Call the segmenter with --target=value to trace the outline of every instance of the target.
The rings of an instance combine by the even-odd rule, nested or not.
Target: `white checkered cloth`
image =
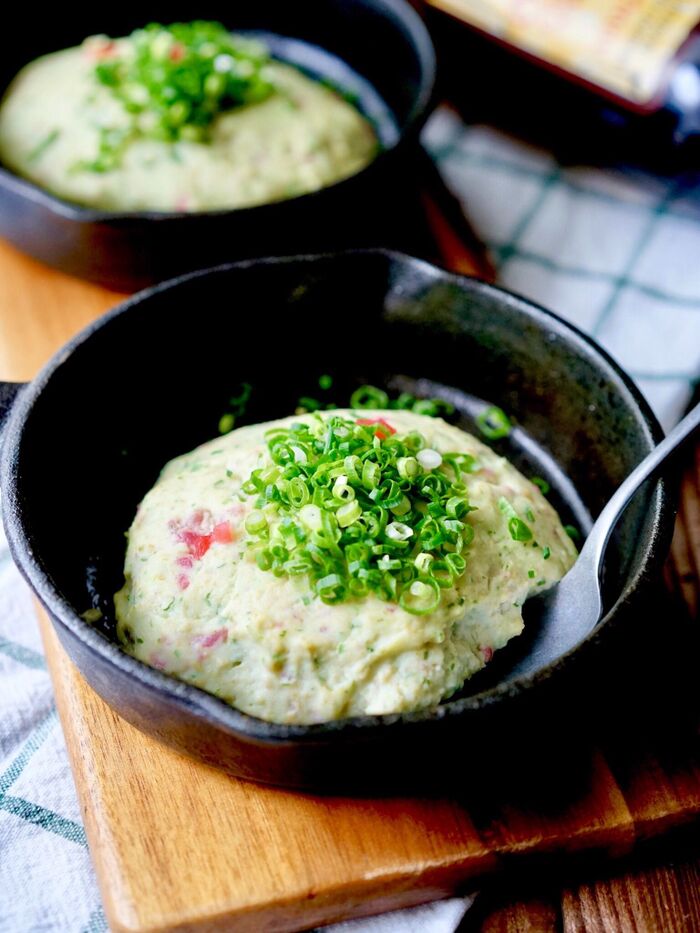
[[[562,168],[547,152],[519,143],[492,129],[476,127],[467,130],[455,114],[443,107],[431,118],[423,140],[438,164],[449,188],[461,200],[478,237],[488,246],[500,284],[542,304],[596,338],[636,381],[666,429],[679,419],[700,373],[700,175],[697,171],[665,180],[630,169],[608,170],[585,167]]]
[[[679,417],[700,370],[700,201],[689,178],[661,181],[638,172],[559,167],[550,156],[484,128],[466,129],[448,110],[441,110],[429,121],[424,142],[438,162],[450,187],[462,200],[476,231],[488,245],[502,283],[544,304],[598,338],[638,382],[666,427]],[[28,594],[0,539],[0,933],[101,931],[106,928],[32,607]],[[337,933],[453,933],[472,901],[468,898],[457,898],[432,905],[336,926]]]

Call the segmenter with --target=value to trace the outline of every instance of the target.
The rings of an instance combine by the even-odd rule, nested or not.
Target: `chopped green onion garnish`
[[[403,523],[397,522],[392,522],[386,526],[386,533],[387,537],[395,541],[404,541],[413,536],[413,529],[409,526]]]
[[[377,463],[369,459],[368,459],[363,463],[361,481],[363,486],[369,490],[373,490],[378,487],[381,476],[381,471]]]
[[[511,538],[516,541],[524,542],[532,539],[532,532],[526,523],[520,519],[511,503],[505,497],[501,497],[498,502],[499,509],[508,520],[508,528]]]
[[[581,536],[580,532],[575,526],[568,524],[569,525],[564,525],[564,529],[567,535],[574,541],[580,540]]]
[[[412,456],[402,457],[397,460],[397,469],[399,474],[402,479],[409,480],[413,479],[418,476],[421,471],[421,467],[416,458]]]
[[[363,385],[356,390],[350,398],[350,408],[362,409],[364,408],[379,409],[408,410],[415,413],[435,417],[443,415],[451,415],[454,411],[454,407],[451,403],[441,399],[419,399],[407,392],[403,392],[394,400],[390,400],[388,394],[383,390],[371,385]]]
[[[312,412],[320,410],[323,406],[319,400],[311,397],[303,396],[298,400],[298,408],[306,412]]]
[[[435,417],[443,415],[451,415],[454,411],[454,406],[450,403],[440,399],[416,399],[410,409],[415,413]]]
[[[351,525],[361,517],[362,513],[362,509],[358,502],[354,500],[338,509],[336,516],[338,523],[341,528],[345,528]]]
[[[543,549],[543,558],[544,560],[548,560],[550,558],[551,554],[551,549],[547,546],[546,545]]]
[[[386,391],[375,386],[369,385],[363,385],[354,391],[350,398],[349,407],[353,409],[375,409],[406,410],[433,417],[448,416],[454,412],[454,406],[449,402],[442,399],[419,399],[407,392],[403,392],[395,399],[390,399]],[[305,396],[300,398],[297,404],[297,408],[308,412],[320,410],[334,410],[338,405],[323,403],[312,397]],[[318,378],[318,385],[325,392],[333,386],[333,378],[325,373]]]
[[[248,516],[245,523],[246,530],[250,533],[259,535],[266,531],[268,526],[267,520],[261,511],[253,511]]]
[[[436,609],[440,601],[440,587],[434,580],[428,579],[414,581],[402,590],[399,600],[400,606],[412,614],[421,615],[429,613]]]
[[[508,527],[512,540],[523,542],[532,539],[532,533],[529,527],[518,517],[509,518]]]
[[[430,566],[434,559],[432,554],[425,552],[421,552],[415,557],[414,564],[420,575],[421,574],[427,574]]]
[[[355,409],[385,409],[389,407],[389,398],[386,392],[371,385],[364,385],[355,390],[350,398],[349,407]]]
[[[219,425],[219,432],[223,434],[228,433],[233,429],[238,418],[244,415],[248,402],[252,393],[252,387],[249,383],[245,382],[241,384],[241,393],[237,396],[231,398],[229,404],[231,408],[230,412],[226,413],[220,418]]]
[[[496,406],[491,406],[477,416],[476,421],[477,426],[483,435],[490,440],[494,440],[501,439],[509,435],[512,428],[511,421],[502,409]]]
[[[417,460],[421,467],[427,471],[431,471],[440,467],[442,463],[442,457],[440,453],[430,448],[420,450],[417,456]]]
[[[445,454],[445,464],[437,451],[431,451],[439,461],[426,470],[413,454],[419,445],[415,435],[377,434],[375,423],[365,425],[339,415],[323,416],[316,412],[309,420],[268,430],[266,462],[254,469],[242,487],[245,494],[256,497],[257,506],[245,523],[249,546],[260,568],[280,576],[307,575],[311,589],[325,602],[335,603],[371,595],[398,603],[407,611],[418,615],[432,612],[439,604],[441,590],[452,587],[467,566],[463,554],[475,535],[466,519],[470,509],[463,477],[474,463],[467,454]]]
[[[231,413],[226,413],[220,418],[218,426],[219,433],[224,434],[229,433],[234,428],[235,422],[235,416]]]
[[[135,31],[126,39],[114,42],[94,67],[94,76],[121,104],[130,121],[126,129],[113,130],[107,127],[106,133],[121,133],[120,138],[111,138],[103,134],[95,161],[79,166],[96,171],[107,171],[119,164],[126,144],[137,137],[174,142],[180,140],[203,142],[208,140],[211,125],[220,112],[264,100],[275,91],[266,68],[270,60],[269,50],[259,42],[233,35],[221,23],[204,21],[166,25],[153,23]]]
[[[392,408],[399,410],[412,410],[417,400],[413,395],[407,392],[402,392],[391,404]]]
[[[549,483],[543,478],[539,476],[533,476],[530,481],[539,488],[543,495],[547,495],[551,488]]]
[[[244,382],[241,385],[241,391],[239,395],[231,398],[230,400],[230,404],[235,413],[240,414],[244,413],[248,402],[252,394],[252,387],[250,383]]]

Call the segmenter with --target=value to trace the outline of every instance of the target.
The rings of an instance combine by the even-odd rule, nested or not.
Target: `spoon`
[[[531,649],[510,668],[507,679],[533,674],[567,652],[581,642],[595,627],[603,615],[601,588],[601,574],[606,550],[612,531],[632,498],[643,483],[659,469],[680,444],[688,438],[700,425],[700,403],[686,416],[648,456],[644,458],[623,482],[605,506],[596,520],[574,565],[556,586],[526,603],[528,618],[527,625],[532,627]]]

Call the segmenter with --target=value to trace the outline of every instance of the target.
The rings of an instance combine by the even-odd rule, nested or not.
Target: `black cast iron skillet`
[[[500,686],[510,651],[528,650],[525,636],[493,661],[491,679],[473,680],[463,695],[420,714],[362,718],[306,727],[273,725],[242,714],[213,697],[135,661],[111,641],[112,595],[122,584],[124,537],[137,505],[167,460],[216,435],[218,419],[244,380],[254,387],[247,420],[260,421],[292,413],[301,395],[318,394],[317,376],[330,371],[336,380],[329,397],[343,404],[354,387],[365,382],[453,401],[458,425],[474,431],[474,417],[486,402],[502,406],[518,425],[508,438],[494,444],[528,474],[546,477],[563,519],[584,529],[625,475],[659,441],[660,428],[631,381],[594,343],[559,318],[523,299],[484,283],[446,273],[420,260],[386,252],[364,251],[327,256],[259,260],[187,275],[134,297],[77,335],[27,387],[5,385],[3,395],[9,414],[0,468],[5,526],[15,560],[49,613],[61,641],[92,687],[128,721],[183,751],[246,778],[281,785],[322,788],[395,785],[406,777],[453,768],[455,756],[491,737],[503,741],[505,726],[518,720],[530,732],[541,730],[549,709],[563,706],[562,692],[585,669],[588,692],[597,681],[595,659],[618,621],[639,612],[646,597],[644,581],[655,574],[668,548],[673,514],[663,481],[649,487],[632,502],[610,548],[606,618],[588,641],[535,677]],[[108,620],[99,628],[89,626],[78,615],[96,604]]]
[[[18,10],[11,43],[7,43],[0,66],[0,94],[23,65],[45,53],[78,44],[87,36],[98,32],[120,37],[151,21],[170,22],[195,18],[218,20],[236,30],[262,33],[274,55],[353,94],[360,108],[373,120],[384,149],[377,159],[353,177],[310,194],[259,207],[195,213],[121,213],[84,208],[57,198],[0,166],[0,235],[36,258],[71,273],[129,292],[185,271],[250,256],[328,249],[329,244],[367,246],[367,220],[399,170],[404,170],[431,102],[435,73],[435,59],[430,37],[418,15],[406,0],[261,0],[253,4],[210,2],[196,5],[178,2],[126,3],[89,7],[48,6],[38,18],[31,10]]]

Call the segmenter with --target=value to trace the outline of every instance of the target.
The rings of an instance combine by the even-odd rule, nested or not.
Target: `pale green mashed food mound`
[[[359,111],[331,90],[289,66],[273,61],[263,69],[278,90],[264,101],[222,113],[213,122],[210,142],[167,142],[143,138],[130,142],[118,167],[98,173],[79,166],[94,161],[100,147],[100,128],[129,127],[129,118],[121,103],[94,76],[88,44],[50,54],[27,65],[12,82],[0,107],[0,159],[10,169],[60,197],[88,206],[119,211],[197,211],[254,206],[314,191],[358,172],[377,155],[377,139],[372,127]]]
[[[312,594],[306,577],[278,577],[259,569],[246,546],[245,518],[256,501],[240,494],[240,486],[268,454],[263,434],[273,425],[304,421],[305,415],[238,429],[170,462],[143,501],[128,536],[124,587],[115,597],[119,637],[126,650],[140,660],[214,694],[244,712],[277,723],[313,723],[366,714],[382,714],[430,708],[456,691],[523,627],[521,608],[527,597],[556,583],[572,565],[577,554],[557,515],[536,486],[479,440],[442,420],[402,411],[377,411],[371,417],[384,417],[401,434],[418,430],[430,447],[442,452],[458,451],[475,456],[478,468],[467,477],[468,498],[476,509],[466,517],[476,535],[464,554],[468,566],[453,588],[443,590],[439,608],[421,617],[372,596],[329,606]],[[532,541],[513,541],[498,502],[504,496],[533,530]]]

